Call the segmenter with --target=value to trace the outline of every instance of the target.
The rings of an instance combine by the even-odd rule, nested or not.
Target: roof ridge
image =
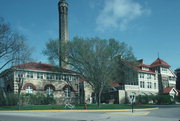
[[[165,66],[170,67],[170,65],[166,62],[158,57],[151,65],[151,67],[160,66]]]

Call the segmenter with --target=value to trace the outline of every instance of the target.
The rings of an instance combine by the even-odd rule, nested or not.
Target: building
[[[138,61],[138,66],[134,68],[137,72],[138,73],[137,76],[137,83],[133,85],[131,83],[127,84],[125,84],[125,88],[124,89],[126,93],[126,97],[129,101],[130,100],[130,96],[132,95],[136,96],[141,95],[157,95],[159,93],[158,82],[158,75],[157,71],[154,71],[152,70],[150,65],[148,65],[144,64],[143,60],[142,59]]]
[[[158,58],[150,65],[144,64],[144,63],[142,59],[138,61],[138,65],[136,67],[130,68],[137,71],[137,76],[135,81],[127,80],[126,80],[124,84],[115,83],[111,83],[111,85],[113,88],[113,90],[112,90],[105,95],[107,97],[106,100],[110,100],[115,99],[114,102],[117,103],[126,103],[131,102],[131,96],[146,95],[152,95],[163,94],[164,92],[164,88],[166,91],[168,87],[169,90],[169,88],[174,89],[174,88],[176,84],[176,76],[174,72],[170,69],[170,65],[166,63],[166,62],[159,58]]]
[[[158,73],[159,89],[159,93],[163,93],[164,88],[169,87],[176,87],[176,76],[174,72],[170,67],[171,67],[168,63],[163,60],[159,58],[158,58],[150,65],[152,70],[155,71],[159,72]]]
[[[173,97],[173,98],[178,95],[178,90],[174,87],[166,87],[165,89],[164,87],[163,93],[166,94],[167,94]]]
[[[41,93],[45,95],[50,95],[54,97],[59,104],[64,103],[65,100],[69,98],[73,99],[77,103],[79,95],[79,79],[77,73],[73,71],[65,69],[60,69],[56,67],[49,64],[41,63],[34,63],[30,62],[32,63],[28,63],[15,66],[8,69],[7,69],[1,73],[0,79],[2,84],[1,85],[6,93],[11,92],[17,93],[20,87],[21,93],[28,94],[34,94]]]

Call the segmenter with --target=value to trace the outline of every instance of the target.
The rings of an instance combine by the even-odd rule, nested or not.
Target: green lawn
[[[35,105],[33,106],[20,106],[20,110],[69,110],[65,108],[64,109],[64,105]],[[88,104],[88,109],[92,110],[93,109],[130,109],[132,108],[131,105],[127,105],[113,104],[101,104],[99,108],[98,107],[96,104]],[[0,110],[18,110],[18,106],[2,106],[1,105]],[[134,109],[150,108],[153,108],[151,107],[143,106],[139,105],[134,105]],[[84,105],[80,104],[77,105],[76,104],[74,109],[80,109],[78,110],[84,109]]]

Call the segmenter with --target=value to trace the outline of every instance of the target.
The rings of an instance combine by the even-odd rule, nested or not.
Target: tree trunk
[[[101,101],[101,96],[103,88],[101,87],[98,94],[98,107],[100,107]]]

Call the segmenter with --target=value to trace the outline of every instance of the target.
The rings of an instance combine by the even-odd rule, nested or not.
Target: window
[[[77,77],[76,76],[72,76],[72,81],[76,81],[77,79]]]
[[[152,84],[153,83],[149,82],[149,87],[152,88]]]
[[[142,81],[140,81],[140,88],[144,88],[145,87],[145,83]]]
[[[65,97],[70,97],[71,95],[71,90],[70,86],[67,86],[64,90]]]
[[[54,75],[52,74],[47,74],[47,79],[54,79]]]
[[[20,78],[24,77],[24,75],[22,71],[18,71],[17,73],[17,77]]]
[[[46,89],[46,94],[48,95],[52,95],[53,94],[53,90],[52,86],[48,86]]]
[[[162,68],[162,71],[167,71],[167,68]]]
[[[56,80],[61,80],[61,75],[57,74],[56,76]]]
[[[172,81],[176,81],[176,78],[171,76],[169,76],[169,80]]]
[[[147,79],[151,79],[151,74],[147,74]]]
[[[43,73],[37,73],[37,79],[43,79]]]
[[[27,86],[26,89],[26,93],[28,94],[32,94],[33,92],[33,88],[31,86]]]
[[[156,83],[154,83],[154,89],[158,88],[157,87]]]
[[[154,80],[156,80],[157,79],[155,74],[154,76]]]
[[[70,81],[70,76],[68,75],[64,75],[64,80],[66,81]]]
[[[147,82],[147,88],[152,88],[152,83],[151,82]]]
[[[27,72],[27,78],[33,78],[33,72]]]
[[[142,70],[146,70],[149,71],[149,68],[145,67],[142,67]]]
[[[144,78],[144,74],[142,73],[140,73],[140,78]]]

